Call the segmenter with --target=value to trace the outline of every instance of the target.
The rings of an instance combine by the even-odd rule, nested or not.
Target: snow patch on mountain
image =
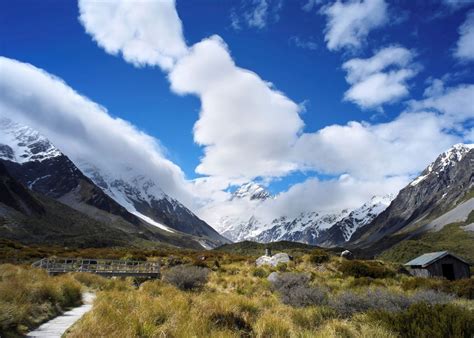
[[[415,180],[410,183],[410,186],[415,186],[426,179],[430,175],[434,174],[438,175],[445,170],[450,167],[461,161],[466,154],[471,150],[474,149],[474,144],[464,144],[460,143],[455,145],[448,150],[439,155],[437,159],[428,166]]]
[[[158,227],[169,232],[175,233],[172,229],[165,225],[140,212],[136,208],[136,203],[144,203],[151,205],[152,201],[165,198],[173,200],[163,192],[160,187],[155,184],[152,180],[148,179],[143,175],[135,174],[132,169],[128,168],[127,172],[128,178],[117,178],[110,173],[105,173],[95,166],[85,161],[78,161],[79,168],[98,186],[106,193],[117,202],[123,206],[131,213],[135,215],[150,224]],[[179,202],[172,200],[176,203],[180,203]]]
[[[23,126],[8,119],[0,118],[0,159],[13,161],[21,164],[32,161],[39,161],[39,162],[62,155],[62,153],[46,138],[36,131],[26,126]]]
[[[389,206],[391,202],[395,197],[395,195],[391,194],[390,195],[380,196],[373,196],[370,201],[361,206],[361,207],[354,210],[348,215],[346,219],[347,221],[346,226],[341,229],[345,241],[349,241],[352,236],[357,229],[370,223],[374,219]]]

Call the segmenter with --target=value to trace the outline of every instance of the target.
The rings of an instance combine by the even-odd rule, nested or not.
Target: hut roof
[[[452,256],[461,261],[469,265],[469,263],[459,257],[456,256],[447,251],[440,251],[438,252],[426,253],[410,261],[403,265],[410,266],[419,266],[423,267],[423,268],[440,259],[448,255]]]

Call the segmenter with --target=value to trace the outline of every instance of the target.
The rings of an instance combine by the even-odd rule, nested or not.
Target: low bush
[[[379,279],[376,279],[368,277],[362,277],[358,278],[354,278],[349,284],[350,289],[351,288],[355,288],[373,286],[384,286],[383,280]]]
[[[462,337],[471,338],[474,334],[474,311],[451,304],[438,304],[432,305],[425,303],[417,303],[412,305],[404,311],[396,312],[383,311],[383,310],[369,312],[369,316],[372,320],[381,322],[388,329],[397,333],[403,337],[435,338],[450,337]]]
[[[263,268],[259,267],[252,270],[252,276],[260,278],[265,278],[270,274]]]
[[[451,293],[457,295],[457,296],[469,299],[474,299],[474,278],[469,278],[471,279],[464,279],[453,281],[447,281],[444,283],[445,287],[444,286],[443,291]]]
[[[249,325],[243,317],[236,314],[232,312],[228,312],[224,313],[220,313],[212,315],[210,319],[211,323],[218,328],[225,329],[238,333],[240,337],[251,337],[253,332],[251,325]]]
[[[364,292],[357,293],[352,291],[344,291],[330,300],[330,307],[334,309],[341,317],[349,317],[356,313],[365,312],[372,310],[382,310],[390,312],[394,312],[406,309],[413,304],[417,303],[436,304],[446,304],[454,299],[451,295],[440,292],[423,290],[410,295],[390,291],[384,288],[376,288],[374,289],[369,289]]]
[[[330,302],[330,307],[336,311],[338,315],[345,318],[351,316],[356,313],[377,309],[384,309],[388,311],[396,311],[405,308],[409,305],[409,300],[403,295],[390,292],[380,288],[381,289],[368,290],[362,293],[358,293],[351,291],[344,291],[333,298]]]
[[[461,297],[469,299],[474,299],[474,278],[464,279],[453,281],[443,279],[439,279],[416,277],[415,277],[404,280],[400,286],[405,290],[428,289],[439,291],[452,294]]]
[[[180,265],[173,267],[164,273],[164,280],[182,290],[191,290],[198,289],[205,285],[208,281],[209,269],[195,266],[183,265]]]
[[[285,263],[281,262],[276,266],[276,270],[280,272],[286,272],[288,268],[288,265]]]
[[[323,305],[327,303],[328,295],[327,291],[325,289],[309,286],[310,278],[309,274],[299,273],[282,273],[277,276],[277,278],[272,281],[272,285],[275,290],[279,292],[281,299],[284,304],[290,305],[296,307],[301,307],[315,305]]]
[[[314,264],[321,264],[329,261],[330,259],[330,257],[328,253],[323,250],[319,249],[315,249],[317,250],[312,251],[309,257],[309,261]]]
[[[420,290],[416,292],[410,297],[411,304],[412,303],[421,303],[421,302],[429,304],[443,304],[448,303],[454,300],[456,298],[450,294],[449,294],[442,292],[431,290]]]
[[[358,278],[362,277],[379,278],[390,278],[395,277],[396,274],[394,270],[386,266],[382,263],[378,261],[370,261],[348,260],[342,260],[338,266],[338,270],[343,273],[344,276],[352,276]]]

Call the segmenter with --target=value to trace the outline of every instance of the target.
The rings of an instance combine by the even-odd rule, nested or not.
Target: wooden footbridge
[[[96,274],[108,277],[135,277],[158,278],[160,277],[160,263],[155,262],[120,260],[98,259],[59,258],[44,258],[32,264],[33,267],[45,269],[49,274],[54,275],[62,274],[72,272],[84,272]]]

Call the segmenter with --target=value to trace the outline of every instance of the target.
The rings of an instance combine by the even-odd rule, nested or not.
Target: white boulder
[[[280,263],[286,263],[290,262],[291,259],[289,255],[285,253],[278,253],[272,256],[263,256],[259,257],[256,261],[256,266],[269,265],[275,267]]]

